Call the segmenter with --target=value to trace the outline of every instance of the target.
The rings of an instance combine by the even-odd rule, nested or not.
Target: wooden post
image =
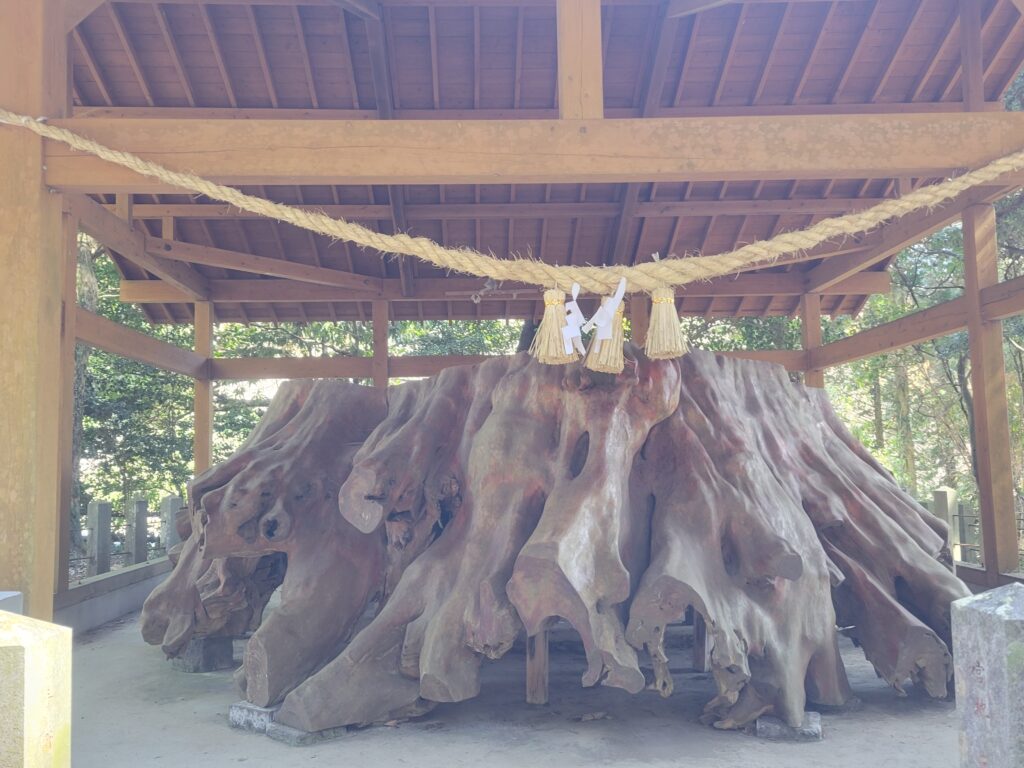
[[[981,290],[998,282],[995,210],[992,205],[978,205],[967,209],[963,217],[965,292],[967,311],[975,447],[984,563],[989,584],[997,585],[999,574],[1018,571],[1017,532],[1014,511],[1014,495],[1011,460],[1012,454],[1008,420],[1002,321],[985,321],[982,314]]]
[[[526,700],[528,704],[541,705],[547,704],[549,700],[549,670],[550,666],[549,645],[549,630],[546,626],[536,634],[527,637],[526,662]]]
[[[76,366],[76,344],[78,233],[78,220],[66,214],[62,218],[63,236],[63,260],[61,310],[60,385],[60,404],[59,489],[57,531],[57,555],[55,563],[55,591],[59,593],[67,590],[69,586],[69,571],[72,503],[74,479],[73,452]]]
[[[643,347],[646,341],[646,337],[649,325],[649,300],[645,295],[631,296],[629,300],[630,321],[632,336],[632,342],[638,346]]]
[[[557,56],[559,116],[563,119],[577,119],[602,118],[604,113],[601,17],[601,0],[557,0]]]
[[[693,668],[699,672],[706,672],[708,669],[708,653],[707,632],[706,623],[702,615],[694,609],[693,612],[694,639],[693,650]]]
[[[810,357],[810,351],[822,345],[821,310],[821,294],[810,293],[803,296],[801,300],[801,317],[802,345]],[[824,375],[824,370],[808,368],[804,374],[804,384],[809,387],[823,388],[825,384]]]
[[[984,109],[985,99],[981,23],[981,3],[977,0],[960,0],[959,5],[960,25],[961,83],[963,107],[965,111],[980,111]]]
[[[389,305],[387,301],[378,300],[372,302],[373,346],[373,382],[375,387],[387,387],[389,378],[388,337]]]
[[[61,323],[65,242],[63,233],[61,196],[50,192],[44,183],[43,140],[25,131],[3,128],[0,133],[0,259],[4,263],[5,298],[0,307],[0,399],[4,404],[0,430],[6,442],[0,469],[0,588],[24,593],[26,614],[39,619],[51,619],[55,582],[60,481]],[[0,4],[0,105],[26,115],[59,117],[68,113],[68,65],[62,1],[56,0],[6,0]]]
[[[208,365],[204,376],[194,380],[194,474],[198,475],[212,466],[213,416],[213,384],[208,374]],[[195,353],[208,360],[213,357],[213,305],[209,302],[196,302],[195,306],[194,327],[194,339]]]

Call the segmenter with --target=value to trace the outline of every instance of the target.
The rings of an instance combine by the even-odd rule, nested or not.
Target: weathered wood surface
[[[326,381],[286,384],[254,434],[233,458],[197,478],[191,489],[191,531],[173,574],[144,607],[144,636],[174,656],[193,635],[236,633],[255,627],[238,679],[248,699],[261,706],[281,702],[280,722],[309,731],[416,715],[441,702],[463,701],[478,695],[481,663],[502,656],[523,634],[541,642],[553,618],[567,619],[582,639],[588,663],[581,682],[671,694],[673,686],[663,634],[691,606],[706,623],[710,665],[720,693],[706,706],[705,720],[720,728],[739,728],[766,712],[798,725],[808,704],[841,705],[850,694],[837,647],[837,624],[855,638],[879,673],[899,691],[911,680],[944,697],[951,671],[949,604],[968,590],[947,569],[946,526],[911,499],[837,420],[823,392],[793,384],[781,367],[695,351],[679,361],[650,362],[628,345],[626,372],[619,377],[539,364],[524,354],[446,370],[436,377],[386,390]],[[283,559],[287,558],[279,606],[259,621]],[[358,620],[374,601],[377,613],[362,627]]]

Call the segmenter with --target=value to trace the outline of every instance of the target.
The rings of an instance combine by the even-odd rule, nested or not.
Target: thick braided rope
[[[447,270],[503,281],[513,281],[568,291],[575,282],[586,292],[605,294],[614,291],[621,277],[627,279],[627,292],[650,292],[661,286],[678,286],[732,273],[811,249],[828,241],[859,234],[917,210],[934,208],[977,186],[991,183],[1004,174],[1024,170],[1024,150],[1011,153],[975,170],[878,204],[866,210],[824,220],[804,230],[783,233],[766,241],[758,241],[720,255],[666,259],[629,266],[557,266],[526,258],[503,259],[468,249],[447,248],[427,238],[378,233],[356,223],[336,219],[321,212],[305,210],[249,195],[190,173],[174,171],[127,152],[115,150],[60,127],[0,108],[0,123],[17,126],[151,178],[261,216],[386,253],[415,257]]]

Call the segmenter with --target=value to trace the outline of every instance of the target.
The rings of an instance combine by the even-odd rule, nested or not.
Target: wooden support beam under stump
[[[549,700],[549,675],[550,661],[549,640],[550,630],[546,626],[536,634],[527,637],[526,662],[526,700],[528,704],[541,705],[547,704]]]

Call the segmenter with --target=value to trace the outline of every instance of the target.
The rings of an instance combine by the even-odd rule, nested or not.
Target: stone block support
[[[136,499],[133,504],[131,512],[127,520],[126,546],[131,548],[133,564],[145,563],[148,558],[148,501],[144,499]]]
[[[161,538],[165,551],[169,553],[172,548],[181,542],[181,537],[178,531],[177,524],[178,513],[182,506],[181,498],[171,496],[163,499],[160,505],[161,529]]]
[[[70,765],[71,731],[71,660],[72,631],[67,628],[0,610],[0,767],[62,768]]]
[[[1014,583],[977,595],[961,599],[952,604],[952,618],[957,710],[960,723],[960,768],[1020,768],[1024,763],[1024,663],[1024,585]]]

